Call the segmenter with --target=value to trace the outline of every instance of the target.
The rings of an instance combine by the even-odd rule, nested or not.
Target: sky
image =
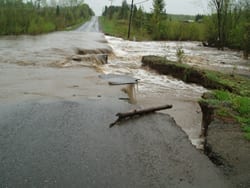
[[[170,14],[185,14],[190,15],[205,14],[209,13],[209,9],[207,8],[208,0],[165,0],[166,7],[166,12]],[[97,16],[101,15],[101,14],[106,4],[107,6],[111,5],[111,0],[84,0],[84,2],[88,4],[95,12]],[[145,1],[144,3],[140,4],[137,4],[138,8],[141,4],[145,10],[149,12],[151,9],[153,0],[134,0],[134,4],[139,3]],[[121,5],[123,0],[113,0],[112,4],[120,6]],[[132,0],[127,0],[128,4],[131,4]]]

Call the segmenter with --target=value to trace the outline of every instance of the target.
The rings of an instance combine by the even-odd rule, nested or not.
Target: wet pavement
[[[155,114],[130,120],[114,127],[109,129],[109,124],[115,120],[115,114],[119,111],[128,111],[132,105],[113,99],[115,98],[102,98],[73,101],[57,100],[27,101],[23,103],[0,105],[0,146],[1,150],[0,161],[0,187],[186,187],[229,187],[220,171],[209,161],[207,157],[193,147],[187,138],[186,134],[177,126],[172,118],[167,115]]]
[[[59,32],[38,36],[21,36],[17,37],[9,36],[0,38],[0,179],[0,187],[160,187],[228,187],[227,182],[221,173],[202,152],[195,149],[191,144],[186,134],[176,124],[166,111],[162,114],[156,114],[126,121],[120,126],[116,126],[110,129],[109,124],[115,121],[117,112],[129,111],[135,108],[155,105],[164,103],[175,104],[172,113],[180,116],[179,121],[189,122],[189,127],[196,121],[200,121],[199,108],[195,100],[202,92],[204,88],[187,84],[140,69],[137,63],[131,64],[127,54],[122,58],[111,57],[109,65],[98,65],[90,57],[89,61],[75,61],[71,58],[80,50],[93,50],[100,53],[100,49],[111,50],[110,46],[106,43],[103,33],[92,33],[81,31],[74,31],[70,32]],[[139,83],[138,102],[135,106],[118,99],[126,97],[123,86],[109,86],[107,81],[101,79],[97,76],[104,73],[117,73],[117,66],[120,67],[118,73],[123,74],[125,68],[130,74],[133,69],[143,81]],[[195,124],[199,127],[195,129],[199,134],[200,123]],[[124,54],[124,49],[119,51]]]
[[[98,21],[98,17],[94,16],[93,15],[92,19],[77,29],[77,31],[90,32],[100,32],[99,24]]]

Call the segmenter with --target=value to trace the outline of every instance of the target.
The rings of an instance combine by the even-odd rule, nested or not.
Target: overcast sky
[[[167,13],[176,14],[182,14],[195,15],[199,13],[200,14],[207,14],[209,11],[207,7],[208,1],[209,0],[165,0]],[[95,12],[97,16],[101,15],[102,11],[106,4],[108,7],[111,3],[111,0],[85,0],[85,4],[86,2]],[[141,4],[137,4],[138,8],[140,5],[143,6],[146,11],[150,11],[152,7],[152,4],[153,0],[134,0],[134,4],[145,1],[147,2]],[[120,6],[123,0],[113,0],[113,5],[118,5]],[[128,4],[131,4],[132,0],[127,0]]]

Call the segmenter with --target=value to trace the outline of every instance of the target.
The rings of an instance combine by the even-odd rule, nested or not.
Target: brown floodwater
[[[165,104],[173,104],[173,108],[162,112],[172,114],[177,123],[187,134],[194,145],[201,149],[203,140],[200,136],[201,130],[201,120],[202,116],[200,108],[197,102],[203,93],[207,91],[205,88],[192,84],[187,84],[181,81],[168,76],[160,75],[152,71],[141,68],[141,57],[144,55],[158,55],[165,56],[172,60],[176,60],[176,49],[181,46],[184,50],[185,56],[184,61],[190,65],[223,70],[229,72],[233,70],[238,71],[243,74],[249,74],[249,61],[242,60],[239,52],[235,52],[228,50],[222,52],[215,49],[202,47],[196,42],[142,42],[128,41],[118,38],[105,36],[101,33],[76,31],[69,32],[56,32],[49,34],[34,36],[10,36],[0,37],[0,102],[16,102],[22,100],[33,100],[47,98],[54,100],[60,99],[71,100],[80,100],[83,98],[87,98],[95,100],[102,96],[124,98],[123,94],[120,90],[124,90],[123,86],[108,86],[106,81],[98,78],[98,74],[115,74],[128,75],[140,79],[135,94],[137,105],[142,108],[143,107],[155,106]],[[97,61],[95,55],[99,53],[109,54],[108,64],[104,65]]]

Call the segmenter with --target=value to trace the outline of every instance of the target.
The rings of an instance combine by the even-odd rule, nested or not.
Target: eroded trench
[[[100,33],[68,32],[59,32],[50,34],[37,36],[17,36],[0,37],[0,68],[3,73],[2,77],[7,75],[13,78],[10,84],[8,78],[1,80],[1,87],[3,92],[0,98],[8,98],[9,94],[14,92],[19,93],[26,94],[33,89],[36,94],[43,91],[43,95],[53,95],[65,98],[67,94],[73,90],[80,93],[84,92],[95,93],[94,86],[86,85],[84,89],[73,83],[81,82],[81,71],[83,67],[94,67],[97,71],[99,75],[106,74],[124,75],[135,78],[139,80],[138,85],[130,84],[121,89],[127,94],[132,102],[136,104],[138,108],[148,107],[168,104],[172,104],[174,108],[161,112],[171,114],[177,123],[187,134],[192,144],[201,149],[203,148],[203,139],[201,136],[202,113],[198,101],[203,93],[207,91],[205,88],[192,84],[187,84],[181,81],[168,76],[160,75],[152,71],[141,67],[141,58],[145,55],[156,55],[165,56],[171,60],[176,60],[176,49],[181,46],[184,50],[185,54],[184,62],[196,66],[208,67],[215,70],[219,67],[228,71],[236,70],[234,64],[238,64],[237,70],[242,72],[249,71],[249,67],[245,66],[248,62],[241,61],[240,54],[236,52],[226,51],[221,54],[216,50],[202,47],[196,42],[142,42],[128,41],[118,38],[106,36]],[[72,78],[68,83],[72,86],[67,86],[69,90],[59,93],[61,90],[57,87],[66,87],[66,85],[57,83],[56,88],[52,88],[50,92],[46,91],[48,83],[46,81],[46,87],[38,88],[37,83],[41,80],[46,80],[49,82],[58,78],[58,82],[65,81],[64,75],[58,73],[58,69],[68,73],[66,74]],[[17,82],[14,74],[26,79],[21,80],[22,86]],[[93,92],[85,91],[93,89]],[[86,97],[83,93],[80,97]],[[40,78],[36,75],[41,73]],[[30,83],[31,79],[35,82]],[[11,88],[7,85],[13,85]],[[63,92],[67,93],[62,96]]]

